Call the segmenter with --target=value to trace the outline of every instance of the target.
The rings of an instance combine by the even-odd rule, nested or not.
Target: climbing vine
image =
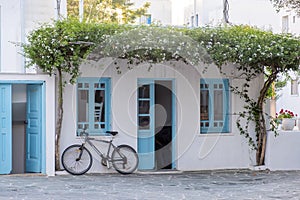
[[[143,26],[139,27],[126,25],[81,23],[73,20],[65,20],[45,25],[34,31],[29,35],[27,44],[22,44],[25,56],[29,59],[28,66],[36,65],[44,71],[50,74],[59,72],[61,78],[65,74],[69,74],[71,78],[61,83],[59,89],[62,94],[64,83],[68,82],[73,83],[80,74],[79,67],[86,58],[95,59],[108,56],[127,59],[129,64],[133,65],[143,62],[156,63],[171,60],[182,60],[193,65],[202,62],[214,62],[219,68],[222,74],[227,63],[236,64],[236,70],[240,73],[239,78],[243,78],[246,82],[240,87],[230,87],[233,92],[245,100],[244,110],[238,113],[239,117],[236,123],[239,130],[248,140],[249,144],[256,150],[256,160],[258,165],[264,164],[264,159],[266,144],[266,122],[264,108],[265,99],[270,87],[281,73],[285,73],[290,70],[297,71],[299,66],[300,54],[300,39],[289,34],[277,34],[248,26],[207,27],[194,29],[150,26]],[[250,82],[263,75],[266,77],[257,99],[251,98],[249,94]],[[251,135],[249,123],[255,123],[255,136]],[[57,124],[56,136],[60,136],[61,121]],[[59,154],[57,154],[56,162],[59,169]],[[59,139],[55,145],[59,146]],[[60,97],[62,102],[62,95]]]

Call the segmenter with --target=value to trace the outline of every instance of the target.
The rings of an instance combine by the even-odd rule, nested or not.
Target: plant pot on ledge
[[[295,123],[296,122],[295,119],[291,118],[283,118],[282,121],[282,130],[290,131],[294,129]]]

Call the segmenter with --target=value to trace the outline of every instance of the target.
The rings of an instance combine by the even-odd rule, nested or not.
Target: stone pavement
[[[179,173],[157,173],[153,174],[143,173],[138,173],[129,175],[113,174],[89,174],[81,176],[61,175],[50,177],[39,175],[0,175],[0,199],[44,199],[63,199],[95,199],[99,200],[104,199],[117,199],[125,200],[140,199],[144,200],[159,199],[164,200],[173,199],[218,200],[241,200],[260,199],[267,200],[271,199],[300,200],[300,171],[278,172],[238,170],[220,171],[189,172]]]

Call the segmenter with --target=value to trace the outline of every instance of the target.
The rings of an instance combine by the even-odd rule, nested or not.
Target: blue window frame
[[[200,82],[200,129],[201,133],[224,133],[229,132],[229,110],[230,106],[229,101],[230,103],[229,88],[229,79],[201,79]]]
[[[92,135],[104,135],[106,131],[110,129],[110,85],[110,78],[78,78],[77,83],[77,126],[78,134],[83,128],[88,129],[88,132]]]

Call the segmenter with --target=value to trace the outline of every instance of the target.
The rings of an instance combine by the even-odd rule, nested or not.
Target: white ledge
[[[292,131],[278,130],[278,134],[279,135],[275,136],[274,132],[268,132],[267,137],[266,155],[265,164],[269,170],[300,170],[300,132],[297,127]]]

